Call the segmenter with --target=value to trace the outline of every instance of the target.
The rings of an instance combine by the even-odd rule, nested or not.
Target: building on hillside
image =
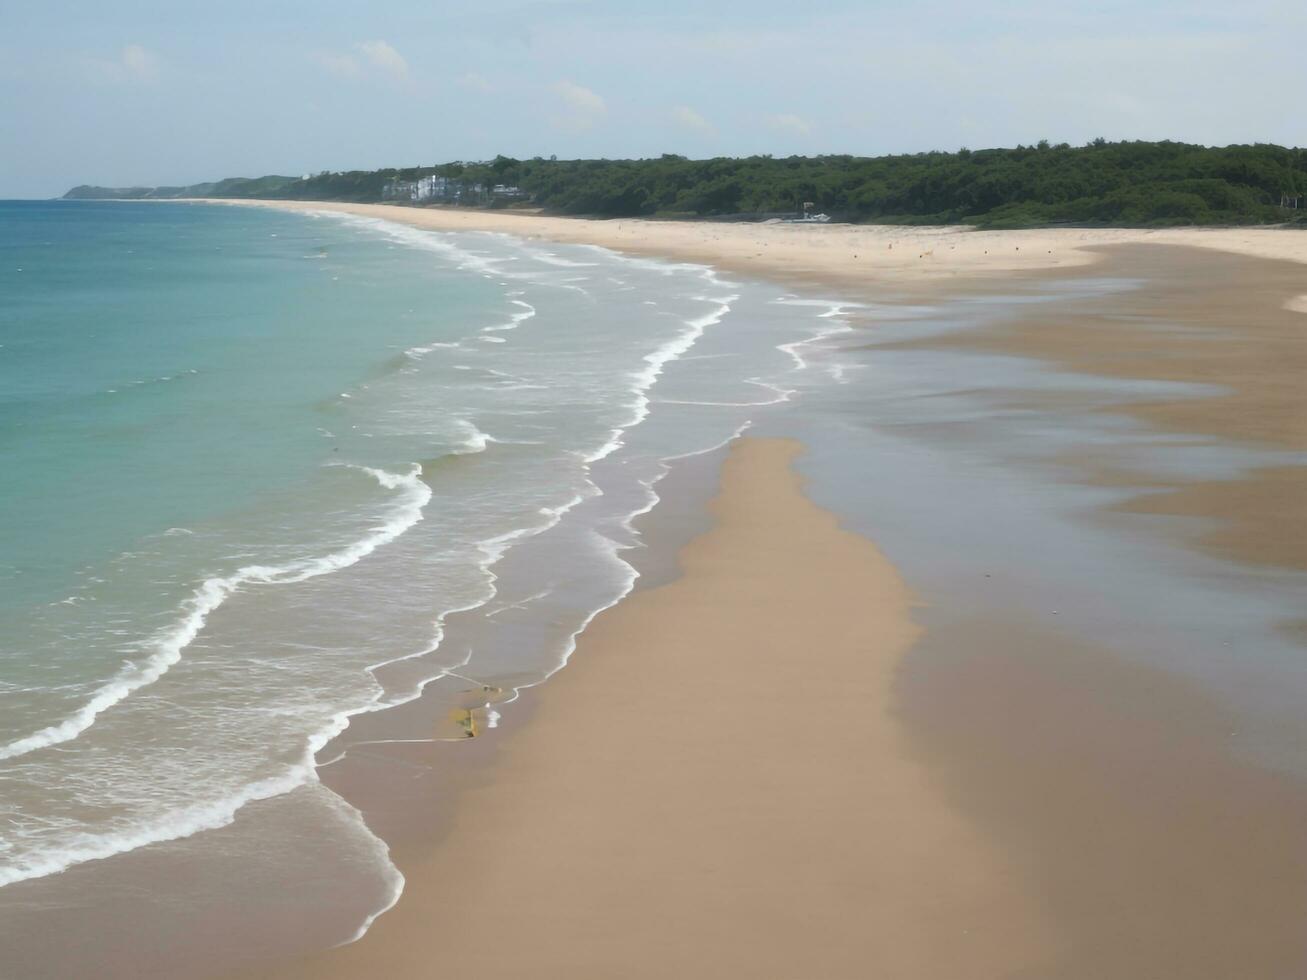
[[[412,201],[416,200],[417,186],[415,181],[401,181],[397,179],[392,179],[382,189],[382,200]]]
[[[413,181],[405,181],[394,178],[382,187],[382,200],[418,203],[436,202],[441,203],[481,204],[486,198],[486,188],[481,182],[469,182],[432,174]],[[527,196],[519,188],[496,184],[490,193],[491,197],[517,198]]]
[[[436,175],[430,175],[419,179],[416,183],[416,187],[414,200],[419,201],[444,200],[449,198],[451,191],[451,182],[449,178]]]

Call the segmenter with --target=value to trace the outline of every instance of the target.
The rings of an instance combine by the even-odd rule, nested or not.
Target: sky
[[[1260,142],[1306,145],[1307,3],[1276,0],[1134,0],[986,0],[921,2],[760,0],[476,0],[472,2],[243,0],[0,0],[0,198],[56,196],[80,182],[110,186],[183,184],[226,177],[417,165],[508,156],[608,157],[907,152],[1107,139],[1172,139],[1209,144]]]

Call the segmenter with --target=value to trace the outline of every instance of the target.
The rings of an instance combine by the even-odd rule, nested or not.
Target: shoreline
[[[799,287],[862,291],[873,288],[878,300],[897,290],[910,294],[927,285],[953,281],[982,282],[1025,273],[1090,266],[1100,261],[1095,246],[1135,244],[1185,245],[1252,257],[1307,263],[1307,229],[1280,228],[1050,229],[983,231],[957,226],[831,225],[812,226],[642,219],[598,219],[341,202],[217,199],[180,199],[174,202],[262,207],[301,212],[327,211],[386,220],[434,231],[506,233],[523,238],[603,247],[627,254],[700,263],[731,272]]]
[[[1296,925],[1307,912],[1307,855],[1297,837],[1307,814],[1303,780],[1265,769],[1236,737],[1257,717],[1227,709],[1241,685],[1294,678],[1232,624],[1230,637],[1244,640],[1230,690],[1132,659],[1136,649],[1018,612],[1002,599],[965,611],[969,586],[938,589],[912,547],[884,556],[893,539],[868,508],[857,536],[838,524],[857,511],[805,493],[792,465],[802,442],[817,456],[823,441],[811,427],[797,444],[752,435],[680,469],[639,535],[647,546],[636,589],[584,628],[578,668],[528,694],[495,736],[444,747],[369,746],[356,755],[359,798],[399,811],[426,836],[383,833],[411,887],[358,943],[254,974],[259,977],[353,977],[387,969],[401,980],[451,968],[484,973],[687,975],[860,975],[870,966],[909,978],[1177,974],[1205,978],[1296,975]],[[1104,243],[1053,232],[1034,249],[1026,232],[614,222],[499,215],[535,225],[528,237],[691,261],[817,294],[866,299],[872,308],[845,315],[875,350],[1023,358],[1053,384],[998,389],[958,356],[934,393],[975,395],[972,432],[1003,433],[995,415],[1107,417],[1124,426],[1047,461],[1071,484],[1123,491],[1096,514],[1265,577],[1307,570],[1307,446],[1301,239],[1292,231],[1181,230]],[[422,226],[492,214],[294,202],[296,211],[335,211]],[[931,303],[945,331],[895,343],[875,334],[905,302]],[[994,456],[1021,496],[1043,485],[1016,438]],[[414,708],[420,736],[490,717]],[[1177,622],[1157,630],[1178,655],[1201,651]],[[1103,380],[1099,394],[1056,388],[1057,374]],[[871,272],[838,250],[887,245]],[[996,571],[1018,572],[1012,553],[977,549]],[[876,401],[853,388],[844,410],[855,419]],[[968,316],[967,303],[998,298],[998,317]],[[928,532],[937,520],[923,511],[903,523]],[[369,795],[395,776],[413,778],[405,788]],[[1056,606],[1094,605],[1088,577],[1083,595]],[[893,458],[868,453],[892,483]],[[934,603],[922,613],[903,579]],[[706,499],[723,465],[722,489],[710,510]],[[1184,451],[1208,453],[1197,465],[1173,460]],[[1303,646],[1302,621],[1281,624]],[[287,208],[287,202],[213,202]],[[1195,398],[1167,382],[1206,389]],[[973,502],[968,519],[993,516]]]
[[[395,855],[409,882],[400,903],[356,943],[245,977],[342,979],[380,972],[398,978],[474,970],[483,977],[854,976],[872,964],[904,978],[1004,977],[1047,956],[1048,928],[1037,904],[1017,886],[1004,856],[962,818],[911,754],[890,705],[901,660],[920,634],[910,615],[916,600],[874,545],[807,500],[791,464],[800,447],[787,440],[744,437],[733,444],[712,509],[714,524],[680,551],[681,576],[634,594],[599,617],[579,639],[575,668],[533,694],[530,720],[498,739],[488,771],[458,789],[447,833],[436,846]]]
[[[1014,314],[1011,324],[932,339],[912,346],[986,350],[1037,359],[1054,368],[1093,375],[1229,386],[1231,395],[1141,401],[1117,409],[1161,430],[1221,436],[1240,443],[1303,450],[1307,443],[1307,396],[1299,380],[1307,369],[1307,354],[1298,332],[1307,328],[1307,296],[1293,274],[1307,262],[1307,228],[1070,229],[996,231],[918,226],[748,224],[575,218],[378,204],[207,199],[201,202],[305,212],[324,211],[376,218],[437,231],[488,231],[550,241],[594,245],[623,253],[699,263],[812,292],[836,290],[842,298],[872,303],[927,302],[942,289],[983,293],[1031,278],[1145,275],[1167,279],[1163,295],[1137,299],[1132,292],[1106,301],[1105,309],[1134,318],[1165,319],[1170,304],[1200,330],[1183,337],[1113,325],[1089,303],[1072,304],[1073,314],[1055,318],[1063,336],[1053,337],[1028,315]],[[1120,509],[1240,525],[1232,535],[1219,525],[1200,540],[1198,546],[1257,562],[1307,569],[1307,534],[1280,540],[1278,526],[1302,526],[1307,510],[1307,467],[1285,464],[1230,480],[1157,482],[1155,474],[1100,466],[1086,478],[1105,485],[1139,485],[1168,493],[1144,496]],[[1175,249],[1192,251],[1193,260],[1171,259]],[[1238,333],[1221,336],[1227,323]]]
[[[1220,734],[1238,726],[1203,692],[1178,676],[1129,663],[1107,646],[1086,645],[1044,623],[1005,619],[1001,608],[991,621],[931,628],[895,650],[896,666],[861,704],[875,704],[885,746],[898,740],[896,762],[913,769],[920,792],[910,824],[955,821],[940,847],[924,846],[870,910],[850,901],[877,889],[830,884],[821,896],[804,896],[804,908],[824,909],[826,935],[801,939],[805,966],[767,972],[796,952],[780,943],[758,943],[757,933],[795,935],[779,918],[736,939],[733,953],[757,943],[769,955],[745,967],[713,961],[717,975],[791,976],[811,972],[815,956],[845,954],[858,943],[840,930],[869,921],[895,923],[873,950],[827,966],[828,976],[859,976],[870,963],[903,977],[1046,975],[1093,978],[1105,964],[1123,974],[1181,968],[1189,977],[1223,977],[1240,964],[1256,964],[1254,975],[1274,976],[1297,960],[1289,938],[1297,912],[1307,907],[1307,877],[1291,827],[1307,810],[1301,787],[1240,758]],[[1117,300],[1131,316],[1140,297],[1155,307],[1144,311],[1162,330],[1170,380],[1180,380],[1220,343],[1248,341],[1267,316],[1277,328],[1297,323],[1290,303],[1277,292],[1296,274],[1262,264],[1267,257],[1307,263],[1307,234],[1235,231],[1110,232],[1094,236],[1059,230],[1038,237],[1053,248],[1031,249],[1028,232],[941,232],[937,229],[739,227],[724,244],[718,227],[519,217],[507,226],[483,227],[480,214],[452,213],[390,206],[340,206],[303,202],[291,210],[338,211],[439,230],[501,231],[549,241],[582,242],[625,252],[696,263],[879,306],[1001,291],[1017,296],[1048,278],[1131,277],[1131,247],[1159,260],[1139,267],[1145,279],[1172,261],[1174,285]],[[658,589],[639,590],[599,618],[578,640],[578,666],[532,695],[529,710],[491,745],[478,745],[455,765],[460,774],[441,808],[439,840],[395,853],[411,889],[359,944],[250,976],[283,980],[356,976],[380,969],[402,979],[450,964],[484,973],[489,964],[516,963],[503,974],[574,975],[564,947],[585,948],[595,932],[543,931],[521,934],[478,933],[474,913],[499,924],[505,895],[527,887],[543,889],[510,911],[521,919],[550,912],[561,880],[572,886],[571,867],[531,864],[525,885],[523,869],[556,839],[532,823],[482,825],[486,814],[528,806],[530,795],[555,792],[532,774],[574,765],[588,749],[561,740],[568,725],[667,742],[660,725],[667,708],[651,703],[602,722],[605,699],[620,686],[676,706],[698,692],[698,682],[630,683],[638,664],[600,691],[586,677],[618,669],[609,662],[635,644],[652,662],[683,643],[682,631],[658,632],[663,621],[680,624],[694,608],[694,560],[677,563],[683,573]],[[1006,318],[1027,332],[996,327],[941,338],[940,346],[980,347],[1039,361],[1049,370],[1095,373],[1104,349],[1078,345],[1109,319],[1092,298],[1056,321],[1068,333],[1063,352],[1028,332],[1042,322],[1044,307],[1014,308]],[[1231,317],[1242,279],[1192,285],[1222,289],[1226,299],[1209,320],[1221,330],[1166,333],[1166,289],[1184,288],[1190,265],[1222,269],[1230,257],[1259,277],[1258,321],[1249,328]],[[915,905],[926,853],[951,855],[934,880],[953,881],[951,867],[986,868],[964,877],[975,901],[998,920],[983,920],[960,895],[953,909]],[[881,261],[873,275],[837,257],[831,231],[888,246],[935,236],[936,254]],[[775,628],[800,631],[807,645],[844,621],[857,620],[869,599],[862,595],[821,616],[794,611],[778,600],[762,606],[780,611]],[[589,794],[580,773],[572,792],[590,802],[583,815],[592,836],[650,826],[638,813],[613,814],[606,799]],[[1152,771],[1136,754],[1187,774],[1192,789],[1180,796],[1190,827],[1180,834],[1173,816],[1177,798],[1165,782],[1140,782]],[[735,897],[669,928],[696,939],[703,956],[724,955],[701,932],[739,902]],[[1049,713],[1063,710],[1071,721],[1027,772],[1027,732],[1054,724]],[[1185,432],[1222,419],[1220,398],[1177,401]],[[735,698],[717,699],[699,734],[711,740],[741,707]],[[608,892],[608,902],[578,910],[562,925],[599,921],[630,903]],[[1120,693],[1138,688],[1157,701],[1174,730],[1137,719],[1148,710]],[[736,586],[776,572],[773,555],[731,567]],[[701,960],[668,962],[656,960],[650,975],[702,975]],[[621,944],[598,951],[613,958],[586,965],[600,975],[636,969],[619,958]],[[689,845],[684,842],[663,855],[656,874],[674,880]],[[1111,819],[1101,832],[1086,826],[1102,808],[1071,805],[1084,797],[1111,802]],[[786,766],[771,776],[778,791],[803,781],[805,766]],[[775,701],[751,729],[763,732],[791,716]],[[866,846],[868,861],[890,860],[895,833]],[[650,623],[641,620],[644,605],[670,596],[682,597]],[[970,946],[970,923],[980,922],[996,944],[981,951]],[[1243,920],[1239,911],[1249,889],[1259,888],[1257,923]],[[757,763],[753,744],[721,769],[738,773]],[[721,529],[726,504],[719,501],[718,522],[683,551],[690,556]],[[466,960],[446,959],[450,944],[478,935]],[[1145,360],[1103,374],[1148,377],[1152,362]],[[525,848],[511,869],[496,870],[501,848]],[[1168,409],[1146,406],[1134,413],[1146,422],[1164,421]],[[754,864],[784,879],[772,855],[754,852]],[[1050,795],[1057,803],[1030,812],[1018,801]],[[653,944],[639,923],[623,923],[644,941],[627,944],[641,951]],[[667,902],[692,910],[684,880]],[[737,693],[739,664],[714,685]],[[1209,878],[1224,883],[1202,901],[1190,900]],[[1209,316],[1200,296],[1185,308],[1188,318]],[[575,804],[554,794],[543,818]],[[463,923],[439,943],[431,938],[447,921]],[[833,753],[856,743],[847,732],[832,739]],[[553,711],[567,711],[555,737],[547,720]],[[730,881],[751,881],[752,868],[743,866],[729,875]],[[1271,888],[1275,859],[1291,869]],[[531,959],[525,952],[544,948],[563,958]],[[991,257],[984,246],[996,240],[1011,248]],[[729,619],[733,633],[752,626],[739,615]],[[1245,376],[1292,365],[1256,364]],[[1147,249],[1145,245],[1194,245],[1197,249]],[[1214,432],[1237,441],[1242,434],[1217,426]],[[1234,844],[1227,835],[1232,826],[1249,843]],[[832,831],[848,847],[858,834]],[[1061,759],[1075,759],[1080,770],[1065,772]],[[594,870],[591,890],[608,886]],[[747,555],[747,542],[736,542],[729,550]],[[987,710],[971,710],[968,690]],[[653,756],[635,772],[658,769]],[[1187,880],[1183,896],[1167,884]],[[798,700],[822,704],[824,694]],[[644,624],[624,634],[626,621]],[[844,680],[843,668],[825,673]],[[825,737],[823,710],[817,735]],[[613,782],[630,772],[616,768]],[[754,889],[767,896],[767,882]]]

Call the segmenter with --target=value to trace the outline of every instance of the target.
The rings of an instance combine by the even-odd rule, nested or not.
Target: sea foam
[[[185,604],[177,621],[144,644],[150,652],[141,662],[129,664],[98,689],[83,705],[59,722],[0,746],[0,760],[13,758],[74,739],[93,725],[98,716],[135,692],[157,681],[181,659],[183,652],[202,631],[210,614],[245,585],[290,585],[347,568],[401,535],[422,518],[422,511],[431,496],[431,490],[421,479],[421,467],[415,464],[406,475],[368,467],[353,466],[376,480],[384,488],[400,492],[384,523],[341,550],[323,555],[296,560],[280,565],[248,565],[227,576],[214,576],[203,581]]]

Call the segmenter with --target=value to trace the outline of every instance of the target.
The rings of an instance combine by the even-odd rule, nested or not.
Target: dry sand
[[[1307,262],[1307,230],[1270,228],[1194,229],[1052,229],[1009,231],[976,231],[968,228],[859,225],[811,225],[569,218],[507,212],[386,205],[289,201],[214,201],[218,203],[264,206],[303,211],[331,211],[381,218],[434,230],[499,232],[559,242],[600,245],[623,252],[700,262],[766,279],[806,285],[819,284],[841,288],[890,287],[955,278],[985,277],[1090,264],[1099,258],[1086,247],[1135,243],[1186,245],[1257,257]]]
[[[272,974],[284,978],[435,977],[664,978],[999,978],[1038,964],[1048,951],[1041,912],[1017,887],[1003,856],[954,811],[922,766],[906,757],[903,736],[889,709],[896,670],[918,631],[908,617],[913,600],[892,567],[867,540],[848,532],[804,497],[788,463],[798,448],[787,441],[743,440],[727,460],[713,528],[682,551],[683,577],[637,595],[599,617],[581,639],[571,667],[541,691],[531,723],[508,738],[489,780],[462,794],[449,834],[435,850],[400,861],[410,883],[402,901],[363,940]]]

